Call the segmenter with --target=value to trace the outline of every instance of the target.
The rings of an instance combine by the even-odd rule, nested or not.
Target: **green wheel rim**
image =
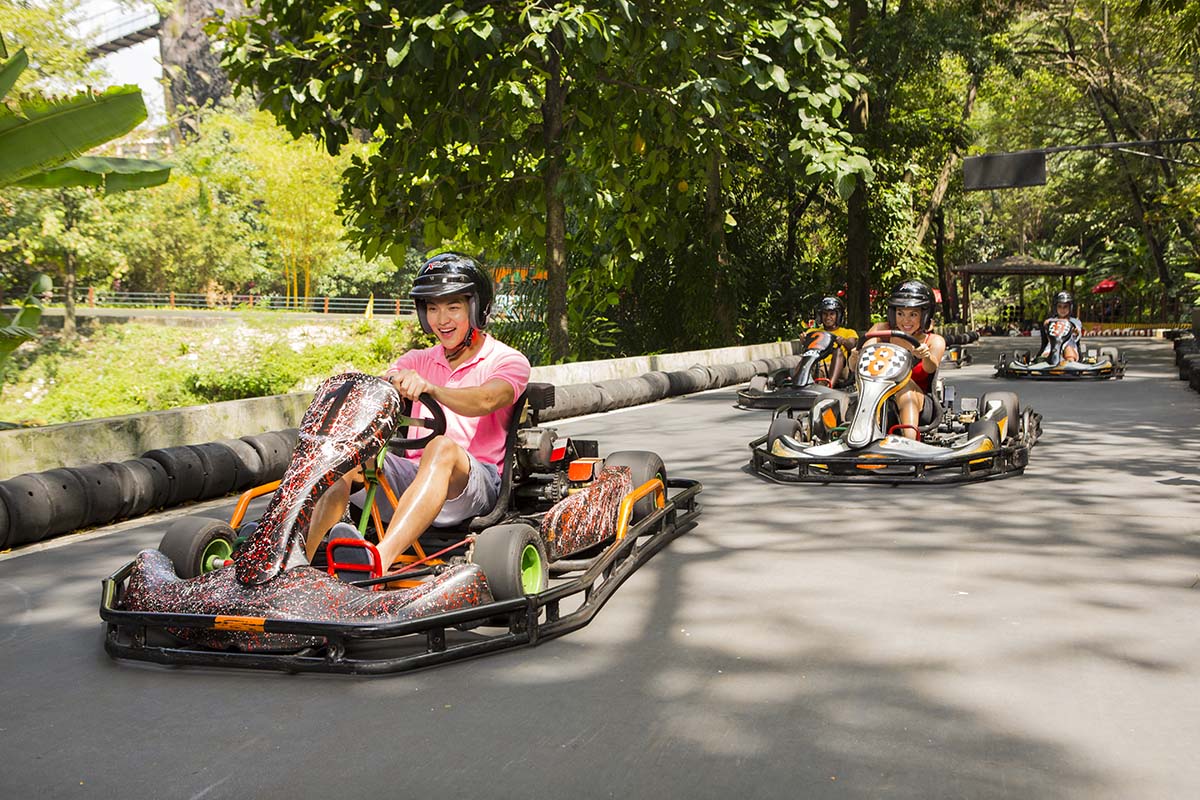
[[[536,594],[542,591],[542,563],[540,554],[535,546],[531,544],[527,544],[522,551],[520,562],[520,576],[522,591],[526,594]]]
[[[203,551],[201,559],[201,574],[206,573],[224,565],[224,561],[230,557],[233,551],[233,544],[224,538],[217,538],[208,544]]]

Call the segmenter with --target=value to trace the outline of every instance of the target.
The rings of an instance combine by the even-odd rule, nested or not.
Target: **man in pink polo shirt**
[[[448,526],[491,510],[497,499],[504,462],[506,436],[516,398],[527,388],[531,366],[524,355],[484,332],[494,295],[491,279],[471,257],[449,252],[430,259],[418,272],[410,292],[423,330],[438,337],[439,345],[405,353],[383,374],[403,397],[414,401],[413,417],[421,416],[419,396],[427,392],[446,410],[447,433],[431,440],[422,451],[410,451],[404,457],[388,452],[383,470],[388,483],[400,496],[395,510],[381,492],[375,495],[388,529],[377,547],[385,570],[431,525]],[[329,488],[315,506],[306,547],[310,560],[327,532],[341,518],[360,470],[355,470]],[[420,431],[409,430],[410,437],[420,437]]]

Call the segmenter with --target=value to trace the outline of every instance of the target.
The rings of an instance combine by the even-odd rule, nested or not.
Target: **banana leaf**
[[[136,86],[128,85],[111,88],[100,93],[82,92],[71,96],[51,98],[24,97],[19,114],[0,104],[0,188],[78,157],[90,149],[125,134],[146,118],[147,114],[140,90]]]
[[[0,317],[0,367],[2,367],[11,353],[22,344],[37,337],[37,330],[42,314],[40,296],[52,290],[52,283],[49,277],[40,273],[32,283],[23,301],[23,305],[16,317],[11,323],[4,317]]]
[[[6,59],[0,66],[0,101],[4,98],[15,83],[18,77],[28,65],[28,58],[23,48],[10,59],[6,55],[0,52],[0,58]]]
[[[109,194],[117,192],[150,187],[162,184],[169,180],[172,164],[155,160],[109,157],[89,157],[85,156],[68,162],[63,165],[31,176],[16,182],[18,186],[33,188],[53,188],[81,186],[101,187]]]

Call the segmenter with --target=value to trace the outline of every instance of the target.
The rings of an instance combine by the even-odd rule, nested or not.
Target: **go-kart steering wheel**
[[[414,450],[424,448],[434,437],[445,434],[447,423],[445,411],[435,399],[428,393],[422,393],[419,398],[421,405],[433,416],[429,418],[415,418],[411,416],[413,403],[406,399],[402,399],[403,409],[396,419],[397,427],[412,426],[428,429],[429,433],[419,438],[405,438],[398,436],[389,439],[388,447],[395,449]]]
[[[888,330],[882,331],[869,332],[864,335],[864,340],[874,338],[881,338],[885,337],[892,338],[899,338],[908,342],[915,347],[923,344],[913,336],[902,331],[896,330]]]

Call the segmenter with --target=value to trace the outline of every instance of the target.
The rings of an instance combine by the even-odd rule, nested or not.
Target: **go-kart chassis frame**
[[[102,581],[100,615],[106,623],[105,649],[112,657],[172,665],[231,667],[284,671],[376,675],[410,671],[518,647],[535,645],[586,626],[626,579],[677,536],[692,527],[699,512],[697,497],[703,486],[697,480],[669,478],[666,486],[680,490],[629,530],[625,538],[609,545],[575,576],[569,576],[541,593],[391,624],[320,622],[260,618],[125,611],[117,607],[133,561]],[[214,650],[182,643],[151,644],[151,631],[174,640],[168,630],[180,628],[243,630],[325,637],[325,644],[295,652],[247,652]],[[472,629],[506,615],[508,627],[489,634],[471,630],[459,641],[448,638],[446,629]],[[581,605],[564,614],[559,609],[564,600],[583,594]],[[410,652],[393,653],[402,647]]]

